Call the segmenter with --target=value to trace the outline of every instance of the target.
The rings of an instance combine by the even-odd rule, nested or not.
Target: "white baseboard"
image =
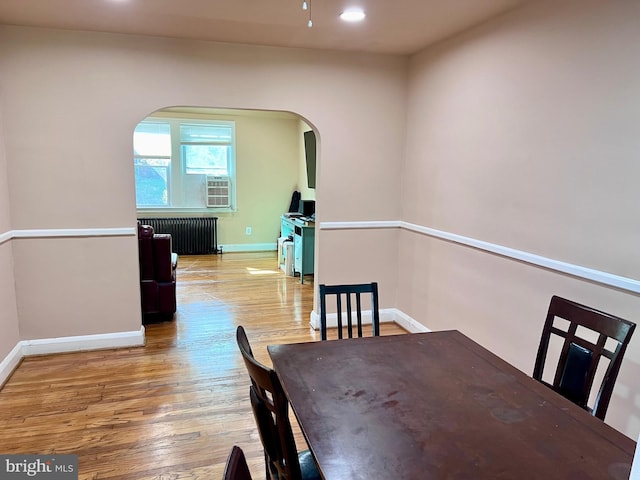
[[[397,309],[392,309],[395,310],[395,315],[394,322],[409,332],[412,333],[430,332],[432,330],[420,323],[411,317],[407,315],[403,312]]]
[[[234,252],[247,252],[270,251],[277,251],[277,243],[264,243],[260,244],[231,244],[219,245],[219,247],[223,253]]]
[[[48,354],[92,350],[141,346],[145,345],[144,325],[139,331],[121,332],[102,334],[56,338],[29,340],[22,341],[22,352],[23,356]]]
[[[0,386],[5,383],[25,356],[105,349],[141,346],[145,345],[145,329],[142,325],[139,331],[120,332],[104,334],[29,340],[20,341],[0,364]]]
[[[4,359],[0,363],[0,386],[4,385],[13,372],[21,362],[23,357],[22,351],[22,347],[21,342],[19,342]]]
[[[395,323],[411,333],[426,332],[432,331],[396,308],[380,309],[379,314],[381,323]],[[320,326],[320,315],[312,310],[310,317],[310,324],[313,329],[319,330]],[[327,322],[328,328],[337,328],[337,313],[327,314]],[[371,311],[362,311],[363,324],[371,324]],[[355,312],[351,316],[355,319]]]

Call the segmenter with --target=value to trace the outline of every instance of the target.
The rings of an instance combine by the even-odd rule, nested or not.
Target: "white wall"
[[[194,41],[1,26],[0,89],[4,95],[3,114],[13,229],[123,228],[135,226],[136,213],[132,162],[132,133],[136,124],[151,112],[166,106],[194,106],[294,111],[315,125],[322,136],[322,157],[318,163],[318,200],[321,196],[324,219],[396,218],[398,214],[398,169],[389,169],[389,163],[400,162],[403,138],[406,76],[406,60],[398,57],[241,46]],[[136,236],[13,240],[17,300],[22,339],[137,330],[140,325]],[[336,265],[350,265],[354,272],[375,261],[377,277],[393,279],[396,269],[395,259],[378,259],[377,247],[364,239],[355,253],[345,248],[324,248],[316,264],[316,280]],[[395,289],[386,294],[390,306],[395,302]]]
[[[530,2],[524,7],[412,57],[410,64],[407,151],[402,181],[404,221],[637,280],[640,279],[638,180],[640,176],[640,63],[638,59],[640,3],[629,1],[572,0]],[[640,322],[640,296],[411,232],[401,232],[398,307],[433,329],[458,328],[530,375],[549,299],[554,293]],[[640,429],[640,334],[636,333],[624,362],[606,421],[635,439]]]

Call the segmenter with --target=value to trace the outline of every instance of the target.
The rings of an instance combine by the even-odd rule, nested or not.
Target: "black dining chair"
[[[298,452],[296,446],[289,418],[289,404],[276,372],[258,362],[255,358],[243,327],[239,326],[236,333],[236,340],[251,380],[250,393],[250,398],[254,415],[265,454],[266,471],[268,480],[317,480],[321,478],[311,454],[308,450]]]
[[[604,420],[626,348],[635,329],[635,323],[554,295],[551,300],[543,330],[535,363],[533,378],[543,383],[600,419]],[[542,379],[552,334],[561,337],[562,346],[552,384]],[[587,405],[600,360],[604,357],[609,361],[592,408]],[[596,342],[583,337],[597,337]],[[565,319],[560,321],[556,324],[556,318]]]
[[[337,328],[337,335],[338,339],[343,339],[345,329],[348,337],[353,339],[355,327],[357,337],[363,337],[362,301],[361,295],[370,296],[371,300],[371,318],[372,336],[380,336],[380,325],[378,301],[378,285],[376,281],[371,283],[339,285],[330,285],[320,284],[319,288],[320,306],[320,328],[322,340],[327,340],[328,329],[327,320],[327,296],[335,296],[336,304]],[[355,299],[355,313],[352,308],[353,304],[351,299]],[[355,324],[353,318],[353,313],[356,314]],[[343,319],[343,313],[346,317],[346,323]],[[345,307],[343,312],[343,300]]]
[[[252,479],[246,460],[243,450],[237,446],[233,446],[227,460],[223,476],[223,480],[252,480]]]

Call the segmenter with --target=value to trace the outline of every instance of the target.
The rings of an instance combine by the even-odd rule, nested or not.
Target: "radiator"
[[[187,255],[202,254],[217,254],[223,252],[218,248],[217,239],[217,223],[218,217],[198,217],[188,218],[137,218],[143,224],[151,225],[154,229],[154,233],[163,233],[172,235],[172,248],[175,253]]]

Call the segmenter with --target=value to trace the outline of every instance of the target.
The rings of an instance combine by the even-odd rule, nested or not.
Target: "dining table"
[[[629,479],[636,442],[502,359],[457,330],[287,344],[268,345],[268,353],[323,480],[536,479]]]

